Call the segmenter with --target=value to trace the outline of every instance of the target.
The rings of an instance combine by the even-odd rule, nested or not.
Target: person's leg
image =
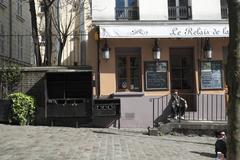
[[[172,115],[174,119],[177,119],[177,108],[174,104],[174,106],[172,106]]]
[[[185,115],[186,108],[183,106],[181,107],[181,111],[180,115],[183,116]]]
[[[180,113],[181,119],[186,119],[184,117],[186,109],[184,106],[181,106]]]

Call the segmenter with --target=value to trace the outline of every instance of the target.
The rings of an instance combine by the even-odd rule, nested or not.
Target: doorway
[[[178,90],[181,97],[182,97],[187,100],[188,106],[188,111],[194,111],[196,110],[195,99],[195,94],[194,96],[195,90],[195,85],[194,66],[194,58],[193,54],[194,54],[193,48],[171,48],[170,51],[170,66],[171,90]]]

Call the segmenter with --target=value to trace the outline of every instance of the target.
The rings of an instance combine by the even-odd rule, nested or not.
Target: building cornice
[[[103,20],[105,21],[92,21],[94,26],[107,25],[124,25],[122,26],[129,25],[148,25],[146,26],[153,25],[181,25],[198,24],[212,24],[210,25],[217,24],[228,24],[228,20],[192,20],[188,21],[190,20],[171,21],[167,20],[159,21],[124,21],[108,20],[109,21]]]

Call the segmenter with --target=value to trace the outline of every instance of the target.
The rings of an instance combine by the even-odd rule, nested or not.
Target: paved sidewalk
[[[145,135],[135,130],[127,129],[108,129],[86,128],[49,127],[37,126],[17,126],[1,125],[0,123],[0,160],[205,160],[214,159],[214,147],[215,139],[214,137],[182,136],[172,136],[170,135],[157,137]]]

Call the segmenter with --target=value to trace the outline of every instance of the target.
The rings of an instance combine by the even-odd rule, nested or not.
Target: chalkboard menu
[[[145,90],[157,90],[166,89],[168,88],[167,81],[168,83],[167,74],[167,70],[168,66],[167,61],[149,61],[144,63],[145,73]]]
[[[222,65],[220,61],[208,61],[204,62],[201,62],[201,89],[222,89],[223,85],[222,84]]]

